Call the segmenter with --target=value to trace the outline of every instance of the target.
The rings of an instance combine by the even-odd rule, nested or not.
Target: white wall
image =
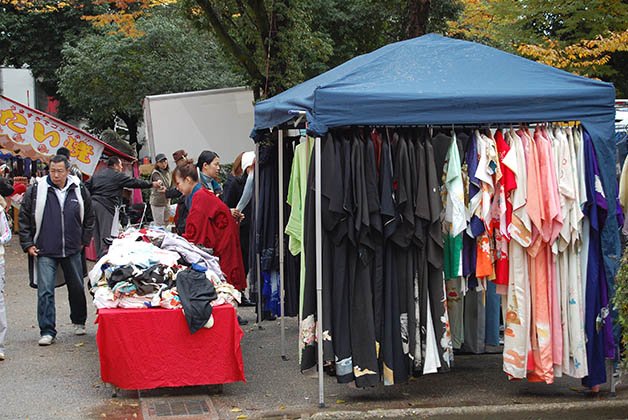
[[[149,96],[145,98],[144,105],[147,139],[149,154],[153,159],[157,153],[165,153],[172,165],[172,152],[181,149],[187,150],[188,157],[196,160],[203,150],[210,150],[219,154],[221,163],[231,163],[240,152],[254,150],[253,141],[249,138],[254,122],[253,92],[245,88],[233,88],[164,95]]]
[[[0,70],[0,93],[4,96],[14,100],[20,103],[35,108],[35,81],[30,70],[28,69],[21,69],[2,67]]]

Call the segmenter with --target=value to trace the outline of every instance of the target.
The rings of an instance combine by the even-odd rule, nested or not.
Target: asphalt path
[[[142,419],[148,402],[172,402],[180,400],[208,399],[213,406],[212,415],[197,418],[294,418],[349,416],[369,412],[368,417],[388,413],[394,417],[413,416],[424,411],[425,415],[434,410],[469,408],[469,414],[480,407],[521,407],[521,412],[545,404],[588,404],[594,401],[602,406],[628,401],[628,386],[619,385],[616,398],[609,398],[607,386],[595,398],[586,394],[577,379],[566,377],[557,379],[553,385],[508,380],[501,368],[501,354],[456,355],[452,372],[419,377],[407,384],[389,387],[379,386],[364,390],[336,383],[332,376],[325,379],[325,409],[318,408],[318,381],[316,371],[300,373],[297,357],[297,324],[295,319],[286,319],[286,361],[281,358],[279,321],[265,321],[261,330],[254,322],[255,316],[252,308],[240,308],[240,314],[251,323],[243,328],[242,349],[247,383],[225,384],[217,395],[214,388],[200,387],[136,391],[121,391],[116,398],[112,398],[111,389],[100,380],[98,350],[96,344],[95,310],[88,299],[87,336],[75,336],[70,322],[66,288],[56,289],[57,326],[58,334],[56,343],[48,347],[37,346],[39,332],[36,319],[36,291],[28,286],[27,260],[15,238],[6,247],[6,296],[9,325],[7,340],[6,360],[0,363],[0,419]],[[596,418],[620,418],[610,409],[607,417],[596,405]],[[527,418],[509,414],[511,418]]]

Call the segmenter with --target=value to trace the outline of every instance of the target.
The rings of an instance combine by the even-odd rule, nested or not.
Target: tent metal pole
[[[319,391],[319,407],[323,408],[325,406],[324,395],[324,379],[323,350],[323,332],[322,321],[323,317],[322,298],[322,225],[321,202],[321,137],[315,139],[315,222],[316,236],[316,283],[317,305],[317,322],[316,326],[317,344]]]
[[[279,244],[279,263],[280,285],[280,309],[281,347],[281,356],[282,360],[286,361],[285,328],[284,324],[285,322],[284,310],[285,298],[285,266],[284,233],[284,197],[283,150],[283,131],[281,128],[278,133],[278,178],[279,224],[278,238]]]
[[[262,314],[262,305],[261,290],[262,286],[261,269],[260,259],[259,240],[257,233],[258,229],[257,228],[260,222],[259,217],[260,180],[259,167],[259,143],[255,143],[255,153],[256,161],[254,169],[255,183],[255,227],[254,238],[256,270],[257,301],[257,320],[258,326],[261,330]]]

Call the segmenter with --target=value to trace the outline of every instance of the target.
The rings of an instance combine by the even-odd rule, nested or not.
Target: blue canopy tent
[[[396,126],[571,121],[580,121],[593,140],[602,171],[602,181],[608,204],[608,217],[602,235],[606,274],[611,287],[620,261],[620,247],[618,227],[615,216],[617,190],[615,172],[615,90],[612,84],[582,77],[480,44],[431,34],[387,45],[371,53],[359,56],[329,71],[269,99],[255,105],[255,126],[251,137],[256,137],[264,130],[279,127],[293,119],[295,110],[304,111],[308,124],[308,132],[314,136],[323,136],[329,128],[356,125],[375,125]]]

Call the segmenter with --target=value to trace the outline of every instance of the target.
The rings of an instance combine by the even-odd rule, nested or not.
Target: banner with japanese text
[[[64,146],[70,150],[70,162],[75,165],[84,173],[91,176],[97,165],[105,146],[99,140],[85,132],[42,112],[20,104],[0,95],[0,148],[10,150],[24,157],[46,161],[56,154],[57,149]]]

